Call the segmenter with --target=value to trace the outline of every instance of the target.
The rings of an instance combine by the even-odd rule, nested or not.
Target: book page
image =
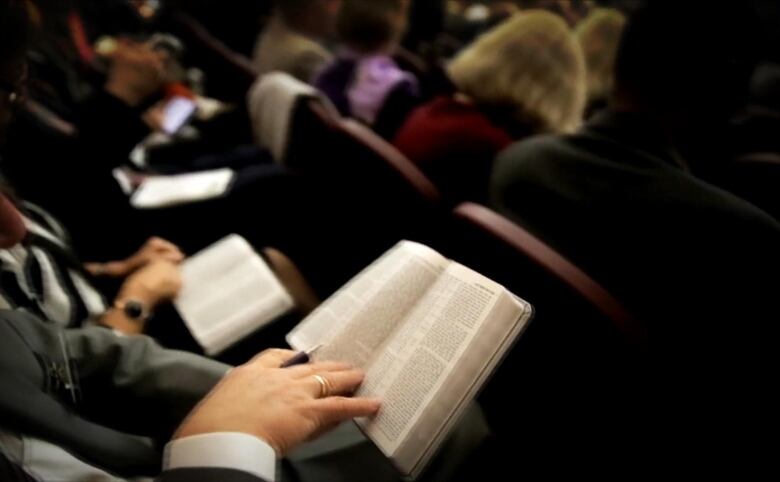
[[[454,262],[436,282],[388,343],[368,369],[366,379],[357,395],[383,399],[383,407],[374,419],[361,420],[359,424],[384,453],[394,461],[404,473],[410,474],[435,444],[441,442],[437,434],[446,432],[449,419],[457,414],[469,399],[469,389],[479,383],[478,373],[487,366],[527,306],[515,301],[502,286]],[[459,370],[467,353],[475,351],[478,346],[479,357],[469,360],[470,370]],[[453,377],[464,385],[453,391]],[[422,416],[438,405],[436,416]],[[424,417],[428,432],[419,430]]]
[[[375,353],[395,329],[401,323],[449,265],[449,261],[431,249],[416,243],[403,241],[372,264],[330,298],[288,335],[288,341],[292,347],[303,350],[322,344],[322,348],[316,354],[314,359],[335,360],[347,362],[359,367],[366,367]]]
[[[153,176],[146,179],[131,197],[131,206],[140,209],[151,209],[216,198],[225,194],[230,187],[235,176],[235,172],[228,168],[195,173],[167,176]]]
[[[293,308],[294,301],[265,262],[244,239],[236,235],[232,235],[190,258],[182,264],[183,287],[175,302],[176,307],[194,337],[209,354],[216,354]]]

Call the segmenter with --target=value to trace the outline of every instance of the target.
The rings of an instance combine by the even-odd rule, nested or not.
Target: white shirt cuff
[[[251,435],[240,433],[214,433],[183,438],[167,444],[165,448],[164,463],[163,470],[169,470],[187,468],[220,468],[237,470],[249,473],[270,482],[275,480],[276,464],[276,453],[265,441]]]

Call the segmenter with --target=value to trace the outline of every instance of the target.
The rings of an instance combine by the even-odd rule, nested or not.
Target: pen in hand
[[[315,346],[308,350],[299,352],[287,361],[280,366],[280,368],[286,368],[294,366],[308,363],[311,359],[311,355],[321,348],[324,345],[320,344]]]

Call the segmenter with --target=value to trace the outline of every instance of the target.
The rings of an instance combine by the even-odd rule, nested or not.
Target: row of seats
[[[315,91],[301,96],[289,95],[292,103],[285,136],[258,136],[285,140],[282,148],[277,147],[277,161],[302,174],[315,178],[318,184],[331,186],[332,195],[351,213],[345,217],[356,226],[371,225],[372,232],[354,236],[349,251],[352,264],[341,264],[344,280],[402,238],[418,241],[498,282],[536,307],[535,319],[489,384],[479,398],[495,428],[497,440],[504,440],[521,430],[537,435],[532,450],[545,450],[549,445],[538,441],[553,427],[581,425],[599,420],[601,430],[617,429],[624,405],[616,408],[611,402],[616,396],[626,400],[632,382],[642,380],[646,349],[644,325],[598,282],[544,242],[518,224],[481,205],[468,203],[454,206],[445,201],[434,184],[403,154],[364,126],[339,117]],[[525,394],[520,407],[535,414],[533,422],[516,416],[519,401],[507,396],[505,387],[520,384]],[[295,85],[291,79],[275,75],[262,81],[269,91]],[[325,233],[332,217],[316,229]]]

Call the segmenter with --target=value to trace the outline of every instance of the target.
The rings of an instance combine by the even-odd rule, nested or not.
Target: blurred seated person
[[[351,480],[349,473],[377,481],[398,479],[384,457],[350,426],[344,427],[336,439],[321,439],[319,448],[309,446],[304,453],[290,453],[295,447],[352,418],[376,414],[379,401],[348,398],[362,382],[363,373],[338,363],[315,364],[289,369],[278,368],[294,354],[286,351],[270,351],[237,369],[193,355],[164,350],[145,337],[120,335],[102,328],[62,330],[54,320],[46,323],[20,308],[0,311],[0,422],[0,480],[30,482],[45,480],[127,480],[159,476],[158,481],[273,481],[276,477],[276,458],[287,455],[281,471],[285,480],[322,481],[326,473],[339,480]],[[82,277],[74,275],[80,264],[73,262],[54,286],[43,280],[42,270],[53,261],[40,247],[67,252],[56,233],[44,229],[46,214],[39,212],[25,220],[5,196],[0,196],[0,249],[4,254],[34,257],[38,263],[24,263],[34,284],[54,296],[62,296],[61,286],[67,285],[87,296]],[[23,84],[27,11],[24,0],[0,0],[0,138],[4,135]],[[158,255],[166,264],[181,259],[181,253],[171,245],[156,240],[137,256],[116,265],[100,267],[105,271],[124,271]],[[3,303],[9,303],[8,295],[15,285],[7,282],[5,272],[0,282]],[[28,244],[30,231],[38,238],[38,245]],[[159,449],[168,439],[166,458]],[[58,311],[68,322],[70,314]],[[18,266],[24,259],[12,259]]]
[[[96,36],[90,36],[77,3],[72,1],[30,0],[29,4],[33,15],[34,30],[28,59],[29,73],[29,99],[52,113],[49,117],[58,117],[72,124],[76,130],[75,136],[108,159],[118,156],[125,159],[135,144],[141,141],[152,130],[142,117],[148,106],[147,101],[160,92],[167,79],[166,54],[147,44],[129,41],[121,41],[107,58],[99,55],[91,45]]]
[[[392,138],[410,112],[419,103],[418,82],[414,75],[400,69],[391,56],[398,46],[406,25],[407,8],[405,0],[344,0],[336,21],[336,29],[341,45],[341,50],[334,61],[315,80],[314,85],[329,97],[342,115],[360,120],[385,138]]]
[[[590,274],[646,324],[658,375],[655,399],[648,400],[649,440],[675,435],[656,462],[670,466],[683,459],[699,470],[688,449],[693,443],[705,455],[705,466],[717,458],[732,461],[761,453],[763,423],[777,411],[766,381],[775,372],[777,347],[776,282],[771,282],[780,270],[780,225],[766,213],[747,202],[701,179],[696,172],[720,160],[711,154],[718,141],[712,138],[743,100],[754,61],[754,26],[746,5],[735,2],[710,3],[704,11],[689,3],[650,2],[628,22],[617,56],[615,89],[610,108],[596,116],[579,133],[533,138],[515,144],[498,158],[490,190],[496,209],[524,225]],[[733,35],[721,35],[726,24]]]
[[[81,233],[101,225],[110,233],[116,232],[128,234],[128,230],[113,230],[106,212],[118,217],[116,224],[140,227],[129,213],[127,197],[118,187],[112,176],[113,169],[125,163],[132,148],[150,132],[150,128],[142,119],[140,109],[133,106],[143,103],[145,97],[160,88],[161,63],[156,53],[144,46],[130,44],[115,51],[104,89],[99,89],[80,105],[68,107],[59,90],[40,80],[38,63],[24,68],[27,73],[21,80],[21,93],[16,108],[17,115],[8,131],[7,142],[3,147],[2,171],[23,199],[42,206],[67,224],[75,238],[82,238]],[[100,200],[101,214],[90,215],[96,200]],[[130,242],[136,247],[141,239]]]
[[[374,415],[381,405],[379,400],[350,397],[363,381],[363,371],[338,363],[318,363],[287,369],[278,368],[295,353],[284,350],[269,350],[237,369],[194,355],[162,349],[144,336],[120,336],[101,328],[61,330],[19,310],[0,312],[0,385],[4,394],[0,403],[0,478],[7,482],[41,482],[55,480],[125,480],[250,482],[348,480],[399,481],[383,457],[351,424],[339,428],[335,434],[322,436],[345,420]],[[304,442],[320,437],[316,444],[296,451]]]
[[[126,334],[145,333],[147,323],[159,309],[172,302],[181,290],[181,277],[179,265],[186,257],[177,245],[160,238],[151,238],[135,253],[125,259],[111,262],[82,264],[71,244],[66,229],[40,207],[24,202],[18,208],[4,194],[0,194],[0,217],[20,241],[0,248],[0,309],[22,309],[67,329],[95,325],[106,326]],[[306,314],[316,307],[318,300],[292,262],[275,249],[265,249],[262,254],[296,301],[301,313]],[[181,322],[176,311],[162,308],[162,320],[156,320],[157,333],[166,334],[164,341],[178,348],[196,348],[188,340],[177,339],[182,330],[167,325]],[[135,317],[126,309],[131,303],[141,312]],[[119,287],[113,295],[113,284]],[[113,303],[106,302],[113,297]]]
[[[275,71],[282,71],[306,83],[312,82],[317,74],[334,58],[324,44],[333,34],[336,16],[341,4],[341,0],[285,0],[277,2],[273,17],[258,37],[253,56],[255,65],[260,75]]]
[[[570,30],[563,20],[554,14],[539,10],[529,10],[518,14],[484,35],[458,55],[448,67],[449,76],[457,91],[454,95],[438,98],[416,109],[395,137],[394,144],[426,173],[448,198],[455,201],[463,200],[486,201],[489,178],[495,156],[513,141],[538,134],[570,132],[580,126],[585,102],[585,67],[581,52]]]
[[[603,8],[596,8],[578,24],[575,30],[575,35],[581,46],[585,59],[587,71],[588,99],[588,106],[586,110],[586,118],[590,118],[593,114],[606,107],[608,98],[612,90],[614,75],[614,64],[622,32],[626,22],[625,16],[619,10]]]
[[[293,356],[292,352],[274,350],[236,369],[196,356],[162,349],[145,336],[120,336],[112,331],[95,327],[64,330],[53,322],[44,322],[22,309],[0,311],[0,467],[0,479],[5,481],[78,480],[137,480],[156,476],[158,481],[275,481],[278,456],[281,480],[312,481],[396,481],[400,478],[388,461],[352,424],[341,426],[336,433],[295,451],[305,441],[314,439],[348,419],[376,415],[380,401],[350,398],[363,380],[363,372],[338,363],[316,363],[285,369],[278,368]],[[26,23],[25,0],[0,0],[0,138],[4,135],[23,82]],[[0,249],[12,250],[25,242],[28,226],[7,198],[0,196]],[[479,416],[473,431],[462,420],[452,448],[472,448],[485,434],[485,425]],[[446,449],[440,460],[452,470],[465,459],[466,451],[450,453]],[[169,254],[168,263],[181,257],[174,247],[162,243],[151,250]],[[50,261],[47,255],[32,248],[41,266]],[[33,229],[48,242],[58,244],[42,230]],[[78,284],[77,277],[65,276],[60,282]],[[30,277],[41,279],[31,263]],[[103,271],[112,271],[116,266],[102,266]],[[162,446],[170,440],[164,458]]]

